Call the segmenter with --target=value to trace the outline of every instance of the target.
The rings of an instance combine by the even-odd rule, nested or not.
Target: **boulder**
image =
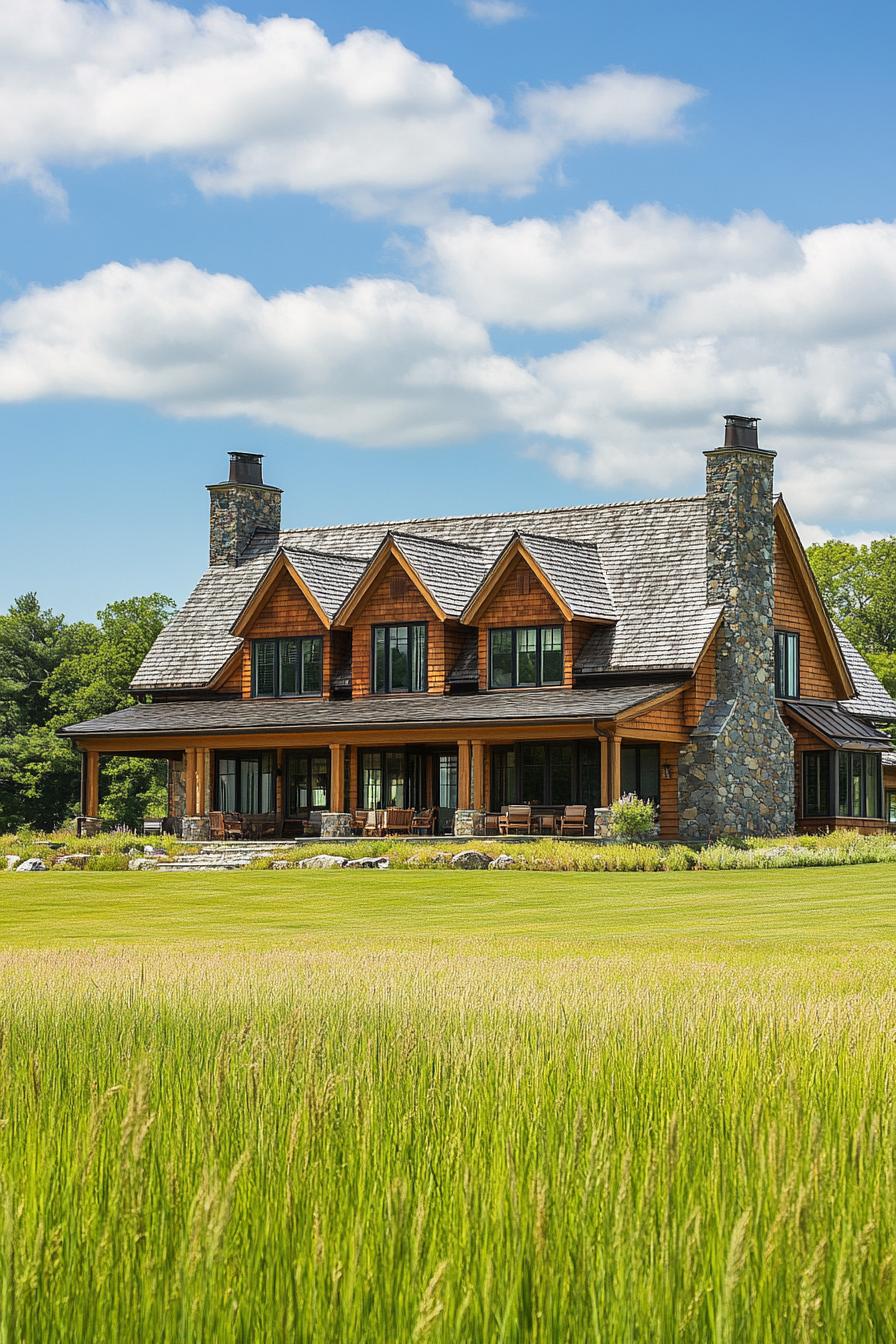
[[[488,865],[490,869],[507,869],[513,867],[513,858],[507,854],[501,854],[492,860]]]
[[[270,866],[272,870],[285,870],[289,869],[293,866],[288,860],[274,860]]]
[[[143,846],[143,854],[147,857],[163,857],[167,854],[163,848],[157,847],[151,844],[148,844]]]
[[[85,853],[74,853],[59,856],[56,861],[56,866],[80,868],[86,864],[90,856]]]
[[[384,869],[390,867],[390,862],[388,857],[365,857],[349,860],[344,863],[345,868],[362,869]]]
[[[451,866],[458,869],[473,870],[487,869],[490,864],[490,858],[488,854],[472,849],[457,852],[451,859]]]
[[[6,867],[7,871],[14,870],[21,861],[21,857],[17,855],[6,855],[5,858]]]
[[[300,860],[297,866],[303,869],[326,869],[341,868],[345,866],[347,862],[346,857],[326,854],[319,854]]]
[[[153,858],[145,858],[139,858],[131,859],[128,864],[128,869],[134,871],[149,870],[158,868],[158,860]]]
[[[42,872],[47,871],[47,867],[43,860],[37,857],[27,859],[15,868],[16,873],[29,872]]]

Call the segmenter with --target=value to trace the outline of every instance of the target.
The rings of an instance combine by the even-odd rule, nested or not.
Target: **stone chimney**
[[[756,418],[726,415],[724,445],[706,453],[706,531],[707,603],[724,608],[715,646],[716,696],[706,707],[680,759],[679,796],[682,834],[697,841],[731,832],[770,834],[792,831],[794,823],[794,747],[792,737],[778,714],[775,698],[774,657],[774,573],[773,466],[775,454],[759,448]]]
[[[210,498],[210,565],[236,565],[243,551],[257,530],[280,531],[282,490],[264,484],[262,472],[262,455],[236,452],[230,452],[229,480],[208,487]]]

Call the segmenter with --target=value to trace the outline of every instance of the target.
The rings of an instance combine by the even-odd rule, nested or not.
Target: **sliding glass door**
[[[600,793],[600,770],[598,745],[593,742],[523,742],[509,746],[493,747],[491,754],[491,808],[497,810],[506,805],[517,803],[554,807],[577,803],[593,807],[598,804]]]
[[[285,811],[288,818],[306,817],[313,810],[326,810],[329,803],[329,784],[330,758],[328,750],[303,752],[287,752],[285,764]]]
[[[248,814],[273,814],[276,809],[276,757],[273,751],[218,755],[216,769],[216,798],[218,811],[237,812]]]

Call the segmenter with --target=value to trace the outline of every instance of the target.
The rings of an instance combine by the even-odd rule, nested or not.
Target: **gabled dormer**
[[[331,628],[334,612],[363,571],[363,561],[302,548],[280,547],[231,628],[231,633],[242,640],[240,652],[240,691],[244,698],[323,696],[331,694],[333,656]]]
[[[424,693],[442,694],[447,690],[446,679],[460,642],[459,613],[486,568],[478,550],[428,537],[387,532],[357,583],[335,616],[335,624],[352,632],[352,697],[374,694]]]
[[[572,686],[574,660],[596,624],[614,625],[617,615],[597,547],[570,540],[515,532],[463,610],[463,622],[478,628],[479,687],[480,691],[541,686]]]

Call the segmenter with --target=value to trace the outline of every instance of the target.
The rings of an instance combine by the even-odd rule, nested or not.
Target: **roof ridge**
[[[602,561],[599,545],[595,542],[585,541],[579,538],[567,537],[559,537],[535,532],[518,530],[518,535],[522,538],[529,536],[533,539],[566,545],[570,545],[594,551]]]
[[[510,519],[526,515],[567,514],[580,512],[661,504],[703,502],[706,495],[688,496],[658,497],[646,499],[617,501],[492,512],[486,512],[458,515],[434,515],[396,520],[375,520],[363,522],[309,525],[303,528],[293,528],[281,529],[281,535],[285,532],[331,531],[364,528],[381,528],[394,533],[396,529],[410,524],[417,525],[434,522],[461,522],[479,519]]]
[[[473,552],[481,556],[483,552],[481,547],[470,544],[433,536],[398,531],[394,528],[390,528],[388,534],[398,539],[405,538],[415,541],[423,541],[435,545],[447,547],[452,549]]]
[[[303,553],[347,562],[356,565],[366,566],[367,562],[355,556],[323,550],[310,546],[290,546],[281,544],[281,550],[303,551]]]

